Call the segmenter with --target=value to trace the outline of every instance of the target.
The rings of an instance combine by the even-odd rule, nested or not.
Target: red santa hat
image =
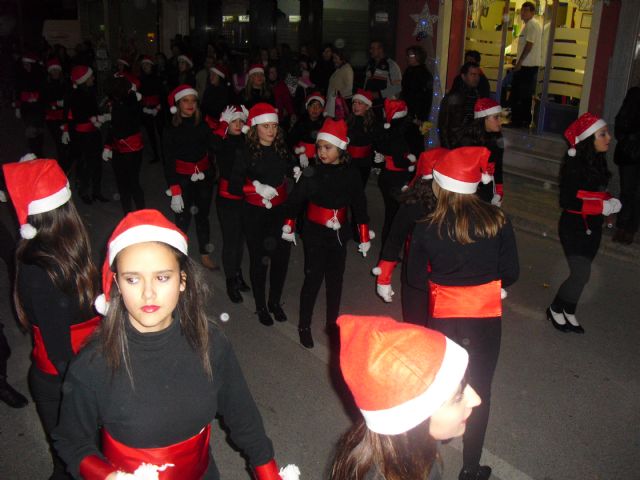
[[[263,123],[278,123],[278,115],[276,109],[271,105],[267,103],[257,103],[250,109],[246,123],[242,128],[243,133],[247,133],[250,129],[250,128]]]
[[[598,117],[588,112],[586,112],[576,120],[565,130],[564,135],[570,146],[567,154],[573,158],[576,154],[576,145],[580,142],[588,138],[601,128],[607,125],[605,121]]]
[[[316,137],[316,141],[323,140],[328,142],[342,150],[346,150],[349,140],[347,133],[348,128],[346,123],[343,119],[335,120],[331,118],[326,118]]]
[[[130,63],[125,59],[121,57],[117,59],[116,62],[118,64],[124,65],[125,67],[130,68]]]
[[[32,52],[27,52],[22,55],[21,59],[23,63],[37,63],[38,61],[38,55]]]
[[[428,180],[433,178],[433,173],[434,165],[444,157],[451,150],[441,147],[436,147],[421,153],[418,159],[414,180],[419,179]]]
[[[198,92],[190,85],[186,84],[182,84],[177,87],[169,94],[168,99],[168,103],[170,108],[170,112],[173,114],[178,113],[177,104],[179,100],[189,95],[194,95],[198,98]]]
[[[264,74],[264,68],[262,64],[252,64],[249,68],[247,72],[247,76],[254,74],[260,73]]]
[[[51,57],[46,63],[47,71],[50,72],[53,70],[57,70],[61,71],[62,70],[62,66],[58,58],[54,57]]]
[[[141,60],[141,64],[143,64],[147,63],[151,65],[155,65],[155,61],[154,60],[151,56],[147,55],[143,55],[142,59]]]
[[[477,119],[500,113],[502,112],[501,106],[495,101],[489,98],[479,98],[476,102],[474,106],[474,118]]]
[[[408,109],[406,104],[403,100],[391,99],[385,99],[384,104],[384,110],[386,122],[383,127],[386,129],[390,128],[391,120],[406,117],[408,113]]]
[[[218,64],[211,67],[210,71],[214,73],[223,79],[226,79],[230,77],[230,72],[226,65],[220,64]]]
[[[352,101],[357,100],[371,107],[373,103],[373,97],[372,92],[367,91],[361,88],[358,88],[356,94],[352,96]]]
[[[409,323],[401,323],[387,317],[363,317],[343,314],[338,320],[340,331],[340,365],[343,376],[369,429],[374,432],[386,435],[395,435],[407,432],[429,418],[458,391],[468,365],[468,352],[439,332]]]
[[[73,83],[73,87],[75,88],[79,85],[85,82],[93,75],[93,71],[90,67],[83,65],[79,65],[73,67],[71,71],[71,79]]]
[[[482,181],[485,185],[492,181],[492,176],[489,172],[488,162],[490,155],[490,151],[484,147],[461,147],[450,151],[433,166],[433,179],[442,188],[449,191],[464,194],[471,194],[476,192],[478,184]]]
[[[55,209],[68,202],[71,197],[68,179],[55,159],[32,159],[36,156],[31,155],[23,157],[20,162],[4,164],[3,169],[7,188],[16,212],[22,238],[29,239],[36,237],[37,231],[28,221],[28,216],[47,212]]]
[[[107,314],[111,288],[114,277],[111,267],[118,253],[129,246],[147,242],[160,242],[171,246],[188,256],[188,240],[186,236],[176,225],[171,222],[159,211],[151,209],[145,209],[132,212],[126,215],[116,227],[109,239],[107,246],[107,251],[102,270],[102,281],[103,293],[98,296],[94,303],[97,311],[103,315]]]
[[[128,80],[130,82],[131,86],[131,90],[135,91],[137,92],[141,86],[141,82],[139,78],[129,72],[125,72],[121,73],[118,72],[114,74],[115,79],[116,78],[124,78]]]
[[[320,103],[323,108],[325,107],[326,101],[325,97],[320,93],[320,92],[316,91],[308,95],[305,101],[305,108],[308,108],[310,103],[314,101],[316,101]]]
[[[186,54],[182,54],[177,57],[177,61],[180,62],[182,62],[181,61],[186,63],[189,64],[190,67],[193,67],[194,64],[192,59],[190,55]]]

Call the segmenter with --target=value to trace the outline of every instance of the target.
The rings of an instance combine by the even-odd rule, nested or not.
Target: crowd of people
[[[209,447],[209,422],[221,414],[235,444],[242,449],[258,480],[294,478],[295,467],[278,470],[273,447],[229,342],[205,316],[203,283],[187,246],[187,231],[194,220],[200,265],[211,270],[220,269],[211,255],[210,211],[214,203],[222,236],[222,265],[229,301],[238,303],[251,291],[258,321],[266,327],[289,319],[281,304],[292,245],[302,238],[305,264],[297,317],[300,345],[313,349],[312,320],[319,289],[326,283],[326,332],[340,343],[341,369],[363,418],[339,441],[331,479],[440,479],[436,441],[464,435],[463,465],[459,480],[486,480],[492,469],[480,463],[490,409],[491,385],[500,350],[502,301],[520,273],[513,227],[503,211],[501,106],[484,93],[481,70],[472,51],[443,102],[438,121],[441,147],[426,150],[419,125],[430,118],[433,85],[420,46],[407,48],[408,66],[404,76],[379,41],[373,41],[362,85],[356,85],[346,53],[328,44],[316,60],[305,49],[295,56],[287,49],[261,49],[251,57],[235,58],[221,45],[210,45],[198,71],[193,56],[176,42],[172,57],[123,54],[98,90],[97,63],[23,53],[17,74],[15,113],[23,122],[32,158],[4,165],[3,196],[14,204],[21,234],[16,253],[15,301],[20,322],[33,332],[34,344],[29,386],[51,448],[55,478],[203,478],[219,478]],[[604,120],[585,113],[565,133],[571,147],[562,171],[560,237],[571,271],[546,313],[552,325],[563,332],[584,333],[575,310],[600,242],[603,217],[620,211],[620,202],[604,192],[609,176],[605,157],[610,137]],[[382,247],[375,273],[377,294],[385,302],[393,301],[392,273],[401,262],[403,319],[339,317],[348,241],[366,258],[376,237]],[[72,178],[84,203],[108,201],[101,191],[103,160],[113,166],[123,217],[110,238],[101,272],[92,264],[87,233],[71,199]],[[139,178],[145,150],[162,171],[173,222],[148,206]],[[385,214],[378,238],[370,227],[366,186],[375,168]],[[15,408],[28,402],[6,382],[6,373],[0,372],[2,399]],[[56,159],[42,159],[45,129],[55,141]],[[245,243],[249,254],[249,284],[241,271]],[[165,382],[166,372],[178,372],[172,385]]]

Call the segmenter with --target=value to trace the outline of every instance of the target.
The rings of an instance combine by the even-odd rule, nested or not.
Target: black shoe
[[[243,277],[241,271],[237,276],[236,278],[238,290],[242,292],[247,292],[251,291],[250,287],[249,286],[245,281]]]
[[[314,342],[312,336],[311,331],[309,327],[305,328],[300,328],[298,329],[300,341],[301,345],[305,347],[306,348],[310,349],[314,347]]]
[[[226,279],[227,294],[232,303],[243,303],[243,298],[238,288],[236,278]]]
[[[565,318],[566,322],[567,331],[580,334],[584,334],[585,332],[584,328],[580,325],[575,326],[570,322],[569,321],[566,316],[566,312],[565,314],[563,310],[563,314]]]
[[[9,384],[5,382],[0,383],[0,401],[2,401],[12,408],[23,408],[28,404],[28,400],[21,394],[17,391]]]
[[[256,313],[257,313],[259,322],[264,325],[266,326],[270,326],[274,324],[273,318],[271,316],[267,310],[267,309],[263,308],[259,308]]]
[[[270,313],[272,313],[276,321],[280,322],[284,322],[287,321],[287,317],[280,304],[272,302],[268,302],[268,309]]]
[[[152,159],[149,163],[151,164],[155,164],[160,162],[160,159],[156,157],[157,158]]]
[[[568,322],[564,324],[560,324],[556,322],[552,315],[552,313],[550,307],[546,309],[546,312],[547,318],[557,330],[566,333],[568,330],[567,326]]]
[[[88,195],[81,195],[81,199],[83,203],[88,204],[86,205],[92,204],[92,198]]]
[[[94,194],[92,198],[93,201],[98,201],[104,203],[109,202],[110,200],[102,195],[103,194]]]
[[[479,466],[476,468],[464,468],[460,471],[459,475],[458,480],[486,480],[490,478],[492,470],[489,466]]]

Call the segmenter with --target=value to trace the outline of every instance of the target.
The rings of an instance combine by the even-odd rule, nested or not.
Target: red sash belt
[[[347,208],[343,207],[338,209],[330,209],[319,206],[309,201],[307,209],[307,218],[314,223],[325,226],[329,220],[336,219],[342,225],[346,224],[347,214]]]
[[[76,132],[85,133],[91,133],[97,131],[97,129],[93,123],[89,122],[84,122],[86,123],[79,123],[75,124],[75,130]]]
[[[158,479],[163,480],[197,480],[202,478],[207,470],[209,462],[210,425],[207,425],[201,432],[188,439],[169,446],[156,448],[133,448],[115,440],[103,427],[102,432],[102,450],[105,457],[119,470],[132,474],[142,463],[146,463],[161,467],[166,464],[173,464],[162,471],[158,471]]]
[[[393,161],[393,157],[391,156],[386,156],[384,157],[385,161],[385,168],[390,171],[399,172],[408,172],[407,168],[402,168],[396,167]]]
[[[447,286],[429,282],[430,303],[429,304],[431,318],[487,318],[500,317],[502,313],[501,290],[501,280],[496,280],[485,284],[470,286]]]
[[[156,95],[150,95],[146,96],[142,96],[142,102],[143,106],[148,107],[154,107],[160,104],[160,96]]]
[[[350,145],[346,148],[350,156],[355,159],[358,159],[370,157],[372,152],[372,146],[370,145],[360,146]]]
[[[23,91],[21,92],[20,93],[20,101],[26,103],[34,103],[38,101],[40,97],[40,92],[38,91]]]
[[[315,143],[311,143],[301,142],[300,145],[304,147],[306,156],[310,159],[316,156],[316,147]]]
[[[196,163],[179,160],[175,160],[175,167],[176,173],[184,175],[193,175],[191,174],[202,172],[210,168],[210,164],[207,154],[203,158]]]
[[[33,343],[32,357],[37,367],[45,373],[53,375],[58,375],[59,373],[49,358],[45,346],[41,331],[38,326],[32,325]],[[70,330],[71,344],[73,353],[76,355],[83,345],[88,336],[93,332],[100,322],[100,317],[97,316],[82,323],[71,325]]]
[[[62,109],[53,110],[49,109],[47,109],[45,115],[45,120],[48,121],[63,121],[64,119],[64,113]]]
[[[247,179],[245,185],[244,189],[245,193],[244,200],[251,205],[266,208],[262,201],[262,197],[256,192],[251,180]],[[287,199],[287,194],[286,183],[283,183],[276,187],[275,188],[278,194],[277,196],[270,200],[273,207],[280,205]]]
[[[238,196],[230,193],[228,189],[229,189],[229,181],[221,176],[219,180],[218,192],[218,196],[228,199],[235,200],[242,200],[243,198],[242,196]]]
[[[113,149],[120,153],[128,153],[137,152],[143,149],[144,145],[143,142],[143,138],[141,132],[138,132],[128,137],[121,139],[114,139],[113,145]]]

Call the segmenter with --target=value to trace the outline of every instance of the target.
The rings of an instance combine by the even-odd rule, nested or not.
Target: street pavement
[[[640,268],[636,245],[624,250],[607,238],[593,266],[592,278],[585,291],[578,314],[587,334],[562,334],[551,327],[543,313],[568,270],[554,231],[558,216],[554,191],[516,177],[505,177],[505,210],[514,220],[520,256],[521,276],[505,301],[501,354],[493,385],[492,411],[482,461],[494,467],[494,477],[503,480],[640,479],[640,409],[638,301]],[[233,305],[226,298],[223,273],[202,271],[211,292],[206,311],[214,319],[228,312],[229,322],[217,322],[232,342],[275,447],[277,462],[299,464],[304,480],[326,479],[336,442],[357,413],[336,369],[337,360],[324,333],[324,291],[318,297],[313,326],[316,347],[309,351],[298,344],[296,324],[303,270],[302,246],[293,247],[283,305],[290,321],[265,328],[257,322],[250,293],[242,304]],[[46,479],[51,470],[47,448],[33,403],[17,411],[0,404],[0,479]],[[395,301],[387,305],[376,297],[371,268],[375,265],[380,246],[374,239],[371,253],[362,259],[353,243],[349,245],[342,306],[343,313],[400,317],[398,278],[394,279]],[[0,316],[13,351],[9,364],[9,381],[24,393],[28,392],[26,377],[29,366],[30,338],[18,331],[11,312],[6,271],[0,264]],[[90,232],[96,263],[100,260],[109,234],[121,217],[118,201],[87,206],[76,202]],[[250,479],[242,456],[227,442],[225,432],[216,425],[212,439],[216,461],[224,479]],[[19,125],[6,110],[0,112],[0,162],[15,161],[26,149]],[[157,208],[172,218],[159,165],[144,163],[144,183],[148,207]],[[441,447],[446,480],[454,480],[461,466],[461,441],[455,440]],[[367,188],[373,230],[379,231],[382,220],[382,201],[373,178]],[[110,165],[104,165],[104,193],[112,198],[116,191]],[[212,210],[213,256],[219,262],[220,233]],[[10,223],[10,207],[0,204],[0,221]],[[247,254],[244,269],[248,278]]]

